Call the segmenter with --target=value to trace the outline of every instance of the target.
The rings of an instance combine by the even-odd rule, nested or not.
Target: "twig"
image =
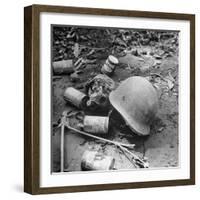
[[[132,158],[131,159],[123,149],[119,147],[120,149],[124,154],[127,159],[136,167],[137,167],[136,163],[134,162]]]
[[[77,132],[83,135],[94,138],[100,140],[104,141],[105,142],[113,144],[120,147],[120,146],[128,148],[132,148],[136,145],[134,144],[127,144],[114,141],[109,140],[98,136],[95,136],[91,134],[87,133],[83,131],[81,131],[77,129],[72,127],[65,123],[65,126],[69,129],[73,131]]]
[[[126,148],[125,148],[122,146],[120,146],[121,149],[126,152],[129,153],[136,162],[135,161],[136,165],[138,163],[145,168],[148,168],[149,166],[150,165],[146,162],[145,162],[136,155],[130,151]]]
[[[61,144],[60,149],[61,147],[60,152],[60,158],[61,156],[60,163],[60,171],[63,172],[64,170],[64,130],[65,126],[66,125],[62,124],[61,129],[61,138],[60,136],[61,139],[60,140]]]

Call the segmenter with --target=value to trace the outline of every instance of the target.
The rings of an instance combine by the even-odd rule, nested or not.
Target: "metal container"
[[[68,89],[67,87],[64,93],[64,98],[65,100],[78,108],[82,109],[86,107],[86,105],[88,98],[85,94],[76,89],[72,87],[68,87]]]
[[[86,150],[83,155],[81,161],[81,168],[83,171],[100,170],[110,170],[114,169],[115,159],[113,157],[105,155],[96,151],[92,151]]]
[[[112,75],[115,69],[119,62],[117,58],[111,55],[110,55],[107,59],[105,63],[102,67],[101,70],[102,73],[108,75]]]
[[[63,61],[59,61],[53,62],[53,68],[54,74],[58,75],[61,74],[69,74],[74,72],[74,68],[73,61],[71,60],[61,60]]]
[[[97,116],[85,116],[83,120],[83,127],[84,131],[97,134],[104,134],[108,133],[109,127],[109,117]]]

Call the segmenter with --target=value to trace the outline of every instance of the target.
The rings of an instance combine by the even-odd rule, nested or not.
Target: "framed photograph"
[[[191,14],[137,11],[39,5],[32,5],[24,9],[24,110],[24,192],[35,194],[92,191],[118,189],[187,185],[195,184],[195,16]]]

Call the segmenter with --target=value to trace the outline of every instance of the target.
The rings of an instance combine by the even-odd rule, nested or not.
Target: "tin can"
[[[115,69],[119,62],[117,58],[111,55],[107,58],[107,59],[105,63],[102,67],[101,70],[102,73],[108,75],[112,75],[115,70]]]
[[[105,116],[107,117],[99,116],[88,116],[86,115],[83,120],[83,127],[84,131],[96,134],[104,134],[108,133],[109,127],[109,117]]]
[[[67,87],[64,93],[64,98],[65,100],[78,108],[82,109],[86,107],[86,104],[88,100],[88,98],[85,94],[78,90],[72,87],[68,87],[68,89]]]
[[[100,170],[109,170],[114,169],[115,159],[113,157],[105,155],[96,151],[92,151],[86,150],[83,155],[81,161],[81,168],[83,171]]]
[[[71,60],[61,60],[63,61],[59,61],[53,62],[53,68],[54,74],[69,74],[74,72],[74,70],[73,61]]]

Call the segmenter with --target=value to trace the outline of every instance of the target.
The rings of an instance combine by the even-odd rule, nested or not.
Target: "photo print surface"
[[[144,168],[154,169],[179,167],[179,137],[178,130],[179,82],[178,78],[179,60],[179,32],[171,30],[159,30],[81,26],[51,25],[51,32],[51,145],[51,172],[73,172],[123,170],[138,170]]]

